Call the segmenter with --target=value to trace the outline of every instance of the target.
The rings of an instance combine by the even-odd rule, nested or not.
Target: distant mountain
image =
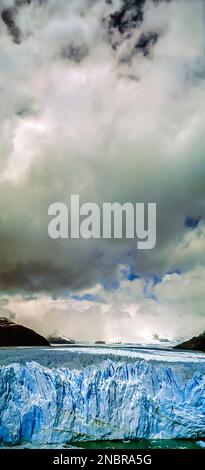
[[[205,352],[205,330],[203,333],[198,336],[195,336],[189,340],[175,346],[175,350],[176,349],[195,350]]]
[[[154,334],[153,337],[154,340],[161,342],[169,342],[169,339],[161,337],[157,334]]]
[[[45,338],[29,328],[19,325],[8,319],[0,316],[0,347],[21,346],[50,346],[49,342]]]
[[[60,335],[56,335],[54,334],[52,335],[51,335],[47,338],[50,344],[75,344],[75,340],[74,340],[71,338],[61,337]]]

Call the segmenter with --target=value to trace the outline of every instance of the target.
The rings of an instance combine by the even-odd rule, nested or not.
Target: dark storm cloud
[[[2,105],[0,111],[1,126],[0,133],[0,238],[1,242],[0,265],[0,288],[9,292],[49,292],[61,295],[64,290],[78,290],[118,280],[118,264],[133,264],[134,271],[146,277],[156,272],[162,277],[165,272],[178,268],[187,272],[204,265],[203,224],[192,232],[192,238],[187,238],[188,234],[184,221],[189,213],[194,220],[204,215],[204,178],[205,174],[204,151],[205,141],[204,120],[204,42],[203,3],[199,0],[188,6],[186,1],[138,2],[71,0],[39,2],[16,2],[3,0],[1,12],[4,19],[0,25],[0,45],[1,67],[0,89]],[[50,241],[47,234],[48,206],[55,201],[69,202],[69,195],[80,194],[81,202],[94,201],[101,206],[103,202],[154,202],[158,203],[157,248],[150,253],[136,253],[136,242],[74,241]]]
[[[69,44],[69,45],[63,47],[61,53],[62,58],[70,60],[72,60],[75,62],[79,63],[87,56],[89,52],[88,48],[86,44],[82,44],[78,46],[73,44]]]
[[[2,11],[1,16],[2,19],[7,26],[8,30],[11,35],[13,39],[14,43],[19,44],[21,40],[21,32],[17,25],[16,26],[15,19],[16,9],[14,8],[9,8],[11,9],[6,9]]]
[[[8,29],[8,31],[12,38],[14,43],[16,44],[20,44],[22,39],[22,35],[21,31],[16,22],[17,18],[16,17],[18,13],[18,9],[22,6],[30,4],[32,0],[3,0],[2,5],[0,5],[1,11],[1,18],[3,22],[4,22]],[[40,5],[40,0],[34,0],[32,1],[37,1]]]
[[[11,291],[24,293],[27,292],[35,292],[52,291],[59,290],[63,292],[63,289],[68,287],[71,283],[70,279],[71,275],[66,268],[59,267],[55,267],[48,263],[40,263],[32,262],[24,264],[19,263],[14,270],[11,270],[7,272],[0,272],[0,290],[5,292],[6,291]]]

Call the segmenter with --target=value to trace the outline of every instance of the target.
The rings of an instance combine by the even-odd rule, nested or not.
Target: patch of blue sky
[[[195,217],[190,216],[186,216],[184,223],[185,227],[193,230],[197,227],[200,222],[202,218],[201,216]]]

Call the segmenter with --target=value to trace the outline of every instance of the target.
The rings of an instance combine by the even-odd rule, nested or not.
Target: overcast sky
[[[44,334],[57,330],[61,333],[79,339],[134,340],[148,340],[156,333],[169,338],[192,335],[205,329],[205,50],[205,8],[203,0],[141,1],[69,0],[0,0],[0,9],[0,287],[1,293],[0,314],[6,316],[14,312],[17,320]],[[135,240],[51,240],[48,236],[48,206],[55,201],[69,202],[70,194],[79,194],[82,202],[150,202],[157,202],[157,246],[154,250],[137,252]]]

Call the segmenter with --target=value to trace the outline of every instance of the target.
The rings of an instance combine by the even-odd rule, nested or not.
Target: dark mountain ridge
[[[19,325],[8,319],[0,316],[0,347],[21,346],[50,346],[49,342],[45,338],[29,328]]]
[[[205,330],[203,333],[197,336],[192,337],[191,339],[184,342],[176,346],[175,345],[175,349],[195,350],[198,351],[205,352]]]

